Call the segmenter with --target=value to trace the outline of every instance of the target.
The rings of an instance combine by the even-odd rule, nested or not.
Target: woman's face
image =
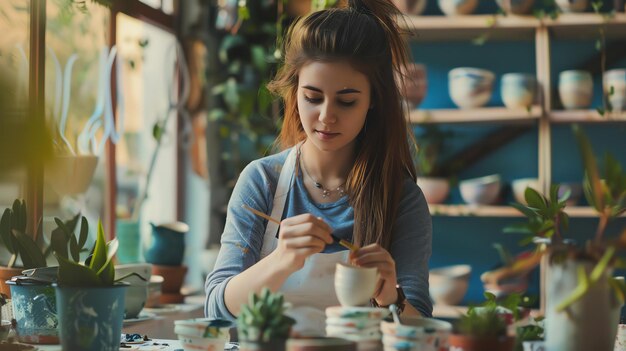
[[[370,83],[366,76],[352,67],[348,62],[341,61],[333,62],[321,62],[313,61],[300,68],[297,95],[297,103],[300,119],[309,141],[322,151],[337,151],[353,147],[357,136],[363,127],[370,104]]]

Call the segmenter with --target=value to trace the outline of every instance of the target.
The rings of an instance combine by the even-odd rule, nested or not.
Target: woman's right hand
[[[320,218],[309,214],[303,214],[285,219],[281,222],[277,247],[273,252],[282,269],[286,270],[292,273],[301,269],[304,265],[306,258],[316,253],[322,252],[326,245],[333,242],[331,235],[332,230],[329,225]]]

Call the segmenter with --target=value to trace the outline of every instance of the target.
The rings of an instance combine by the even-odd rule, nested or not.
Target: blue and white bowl
[[[574,109],[584,109],[590,107],[593,95],[593,80],[591,75],[589,72],[580,70],[568,70],[560,73],[558,86],[560,99],[565,109],[571,110]]]
[[[439,7],[444,14],[448,16],[463,15],[471,14],[474,11],[478,4],[478,0],[438,0]]]
[[[468,108],[474,108],[484,106],[491,98],[495,76],[492,72],[487,70],[478,68],[461,67],[453,69],[449,72],[449,91],[451,99],[458,107],[463,109]]]
[[[501,96],[505,106],[511,109],[526,108],[532,105],[534,101],[536,92],[536,80],[533,75],[521,73],[507,73],[502,76],[501,81]]]
[[[626,69],[612,69],[614,70],[609,70],[604,73],[604,90],[612,107],[613,111],[618,112],[626,111]]]

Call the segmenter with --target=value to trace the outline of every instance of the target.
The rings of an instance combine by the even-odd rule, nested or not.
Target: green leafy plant
[[[485,291],[484,295],[485,301],[479,305],[470,307],[467,313],[461,316],[456,326],[456,331],[461,334],[467,335],[479,338],[501,337],[507,335],[507,324],[521,319],[521,311],[533,302],[531,298],[514,293],[507,296],[506,298],[498,300],[494,294]]]
[[[6,208],[0,220],[0,237],[3,244],[12,255],[6,267],[13,268],[19,256],[21,259],[23,267],[27,269],[32,268],[46,267],[49,255],[53,251],[67,259],[71,256],[74,261],[79,261],[79,256],[87,240],[89,231],[87,220],[78,214],[70,220],[63,222],[60,218],[55,218],[57,228],[52,232],[50,245],[44,248],[37,244],[35,236],[26,232],[27,211],[25,200],[16,199],[11,208]],[[79,218],[82,218],[80,234],[79,238],[77,239],[74,232],[78,222]],[[41,219],[38,226],[41,227]],[[37,233],[41,230],[37,229]]]
[[[508,227],[509,232],[520,232],[530,235],[540,243],[550,243],[549,249],[544,245],[539,245],[535,254],[529,259],[517,260],[507,272],[496,272],[485,278],[490,281],[531,269],[539,263],[542,255],[550,251],[553,263],[557,263],[568,258],[588,260],[596,264],[589,275],[579,266],[578,277],[578,286],[555,309],[560,312],[584,296],[591,286],[599,282],[609,268],[624,265],[616,255],[617,249],[626,249],[626,229],[617,240],[608,241],[603,238],[608,222],[626,212],[626,174],[617,160],[609,154],[605,157],[603,173],[598,166],[590,141],[584,132],[578,125],[574,125],[573,129],[581,154],[585,173],[583,183],[584,194],[587,200],[597,213],[599,218],[597,229],[592,239],[586,242],[584,246],[579,248],[565,241],[560,228],[567,229],[569,220],[564,211],[566,199],[569,195],[557,199],[558,187],[551,187],[549,197],[545,197],[533,189],[527,188],[524,194],[528,205],[512,205],[528,218],[527,224]],[[617,297],[623,301],[626,297],[626,283],[609,277],[609,283],[615,290]],[[484,273],[481,278],[485,281]]]
[[[419,174],[426,177],[435,175],[438,171],[437,166],[437,162],[441,152],[445,146],[445,141],[455,133],[441,130],[439,127],[433,124],[429,124],[422,127],[421,131],[417,133],[416,137],[417,141],[417,150],[415,150],[413,158]]]
[[[515,351],[523,351],[523,342],[530,341],[539,341],[544,340],[544,329],[542,325],[544,317],[533,318],[533,323],[517,327],[516,332]]]
[[[238,331],[240,340],[254,342],[267,342],[278,339],[287,339],[292,325],[295,324],[295,320],[289,317],[284,314],[286,308],[283,295],[279,293],[273,293],[265,287],[258,296],[255,292],[250,294],[248,304],[243,306],[238,317],[237,322]]]
[[[97,237],[91,254],[84,264],[77,263],[69,260],[61,254],[54,252],[59,263],[58,282],[59,285],[79,287],[90,287],[111,286],[129,276],[135,273],[130,274],[115,280],[115,272],[112,259],[116,252],[119,244],[116,238],[108,243],[106,242],[101,221],[99,220]]]

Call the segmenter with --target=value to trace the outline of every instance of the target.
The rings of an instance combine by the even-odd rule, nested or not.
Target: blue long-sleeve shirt
[[[243,203],[269,215],[273,207],[273,200],[281,169],[290,150],[285,151],[251,162],[242,172],[229,201],[225,228],[221,238],[221,246],[214,270],[207,277],[205,284],[205,315],[209,318],[215,318],[232,320],[236,319],[226,307],[224,299],[225,287],[230,279],[259,261],[267,221],[243,208]],[[432,303],[429,296],[428,267],[432,244],[432,224],[427,204],[419,187],[407,177],[393,230],[393,238],[389,251],[396,263],[397,279],[410,303],[424,316],[432,316]],[[335,202],[322,204],[312,201],[302,181],[301,171],[288,194],[282,219],[305,213],[309,213],[322,218],[329,224],[336,236],[351,241],[354,218],[354,212],[345,196]],[[336,243],[327,246],[324,252],[334,252],[344,249]]]

